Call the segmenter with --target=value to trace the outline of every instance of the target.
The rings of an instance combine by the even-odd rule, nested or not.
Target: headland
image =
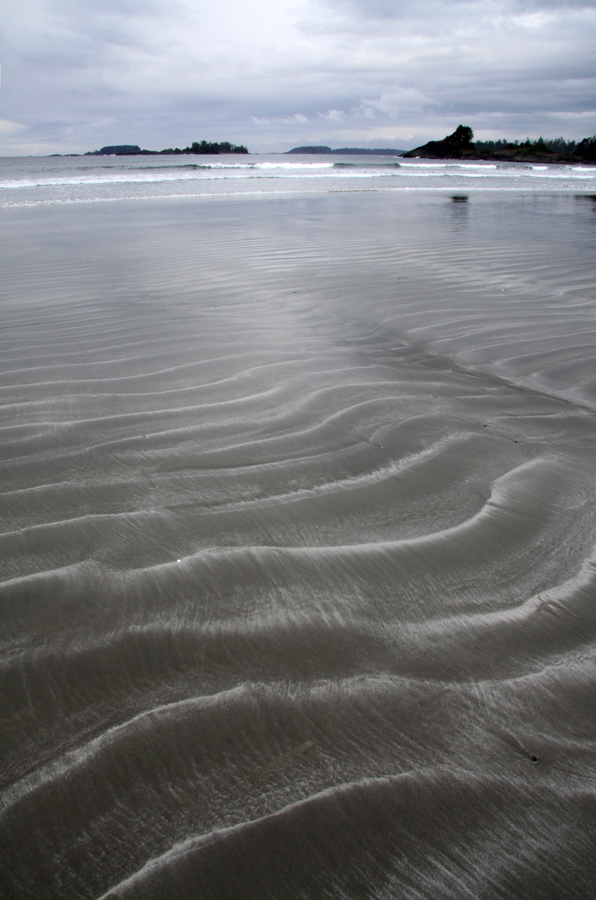
[[[528,139],[523,143],[502,141],[473,142],[474,134],[472,128],[460,124],[453,133],[438,141],[431,141],[410,151],[400,154],[405,158],[450,159],[515,162],[558,163],[596,163],[596,136],[588,137],[578,143],[561,138],[554,140],[546,140],[541,137],[535,141]]]

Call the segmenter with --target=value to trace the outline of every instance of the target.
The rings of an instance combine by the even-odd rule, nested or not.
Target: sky
[[[132,143],[151,150],[188,145],[195,140],[226,140],[246,145],[251,152],[277,152],[304,145],[410,148],[452,132],[459,123],[472,126],[477,139],[566,136],[577,140],[596,133],[596,0],[274,0],[55,0],[0,0],[0,156],[85,152],[109,144]]]

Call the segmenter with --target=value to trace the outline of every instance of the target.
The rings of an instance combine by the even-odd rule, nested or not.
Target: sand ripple
[[[475,195],[468,204],[431,194],[419,197],[363,196],[175,205],[108,210],[5,211],[0,398],[0,704],[2,708],[0,853],[6,898],[453,898],[588,898],[596,888],[591,849],[596,835],[594,718],[596,617],[595,435],[593,210],[586,198]]]

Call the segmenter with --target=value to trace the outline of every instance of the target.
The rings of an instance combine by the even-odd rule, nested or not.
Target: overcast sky
[[[0,155],[80,152],[114,143],[136,143],[150,149],[187,145],[195,139],[231,140],[259,153],[305,144],[410,148],[427,140],[443,137],[461,122],[472,126],[478,138],[558,136],[580,138],[596,133],[596,0],[260,0],[0,0]]]

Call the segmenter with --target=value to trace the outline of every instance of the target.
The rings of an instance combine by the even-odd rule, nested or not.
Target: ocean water
[[[0,160],[0,709],[0,897],[42,900],[85,898],[416,900],[586,900],[596,893],[596,375],[596,169],[420,163],[255,157],[206,159],[206,168],[189,168],[189,158]]]
[[[415,191],[443,189],[454,191],[479,190],[550,192],[596,192],[596,166],[416,160],[403,160],[398,157],[318,155],[253,154],[217,156],[185,155],[180,156],[0,158],[0,208],[5,207],[141,199],[251,195],[319,193],[333,191]]]

